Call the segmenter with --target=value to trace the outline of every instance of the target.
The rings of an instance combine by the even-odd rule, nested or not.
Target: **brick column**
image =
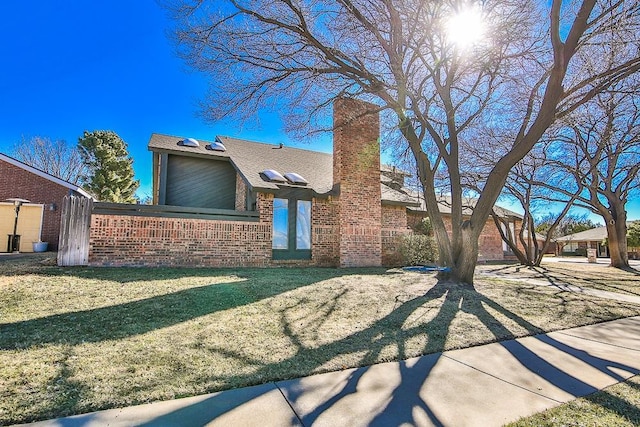
[[[339,240],[339,266],[344,267],[367,266],[380,266],[382,261],[381,236],[381,200],[380,173],[379,116],[375,105],[351,99],[342,98],[334,102],[334,131],[333,181],[339,192],[337,199],[340,235]]]

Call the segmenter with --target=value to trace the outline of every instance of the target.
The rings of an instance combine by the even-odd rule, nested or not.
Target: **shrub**
[[[578,248],[573,251],[563,251],[561,255],[564,256],[586,256],[587,252],[587,249],[585,248]]]
[[[400,247],[401,254],[405,265],[410,265],[410,266],[431,264],[435,262],[437,255],[437,247],[434,238],[426,235],[404,235],[402,239]]]
[[[433,228],[429,217],[426,217],[412,227],[415,234],[429,236],[433,236]]]
[[[587,249],[585,248],[577,248],[574,252],[576,256],[581,256],[585,257],[587,254]]]

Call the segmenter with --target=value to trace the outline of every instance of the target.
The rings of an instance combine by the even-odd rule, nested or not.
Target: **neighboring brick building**
[[[0,153],[0,252],[7,252],[7,235],[13,233],[15,214],[15,208],[13,203],[6,200],[12,198],[29,200],[20,209],[17,234],[21,235],[20,252],[32,252],[32,241],[40,240],[49,243],[49,250],[56,250],[58,245],[58,239],[60,228],[60,207],[64,196],[71,195],[90,197],[90,195],[77,186],[57,178],[6,155]]]
[[[183,218],[168,217],[160,212],[152,213],[163,218],[144,216],[154,208],[138,207],[133,216],[93,213],[91,228],[89,262],[94,265],[188,265],[233,266],[305,265],[338,267],[397,265],[401,263],[398,251],[401,236],[411,232],[409,222],[424,214],[418,199],[403,187],[406,174],[394,168],[380,165],[379,122],[376,105],[342,98],[334,104],[334,155],[276,145],[271,145],[219,136],[212,142],[155,134],[150,139],[149,148],[153,153],[153,202],[160,210],[180,206],[188,210]],[[481,239],[481,259],[503,259],[503,248],[497,229],[489,227]],[[253,217],[238,221],[233,218],[217,219],[215,215],[233,215],[229,212],[253,213]],[[199,213],[211,213],[210,219],[192,218]]]
[[[587,249],[596,249],[596,257],[609,257],[609,251],[606,243],[607,237],[607,232],[606,227],[602,226],[580,232],[567,235],[554,239],[556,255],[569,256],[587,256]],[[628,246],[628,255],[629,259],[640,259],[640,248],[636,247]],[[636,221],[626,221],[627,228],[631,227]]]

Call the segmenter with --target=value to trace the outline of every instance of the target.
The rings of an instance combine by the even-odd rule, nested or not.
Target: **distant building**
[[[607,238],[607,231],[605,226],[603,226],[560,237],[554,240],[557,245],[557,255],[565,255],[586,256],[586,249],[597,249],[597,257],[609,257],[608,247],[604,244]],[[629,254],[629,258],[634,259],[640,257],[640,248],[628,248]],[[629,221],[626,226],[629,227],[633,222]]]
[[[22,199],[30,201],[20,207],[16,234],[20,235],[19,252],[33,252],[32,242],[42,241],[48,242],[49,250],[57,250],[60,227],[60,207],[64,196],[71,195],[86,197],[91,197],[88,193],[76,185],[69,183],[0,152],[0,252],[7,252],[9,248],[9,235],[13,234],[15,215],[15,204],[7,199]]]

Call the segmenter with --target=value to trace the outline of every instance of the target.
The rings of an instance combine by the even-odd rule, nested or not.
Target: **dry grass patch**
[[[635,376],[624,382],[615,385],[586,397],[574,400],[560,406],[520,420],[514,423],[508,424],[508,427],[570,426],[609,427],[630,427],[640,425],[640,376]]]
[[[478,267],[479,271],[500,275],[510,278],[535,279],[558,284],[567,284],[584,288],[589,288],[630,295],[640,295],[640,272],[632,269],[627,271],[614,268],[601,264],[562,262],[543,262],[540,267],[531,268],[520,265],[484,265]]]
[[[434,277],[415,273],[394,273],[379,269],[210,269],[62,268],[38,265],[9,266],[0,262],[0,396],[0,424],[30,421],[203,393],[404,358],[640,314],[639,306],[557,291],[550,288],[526,286],[489,279],[479,279],[475,290],[449,283],[437,283]]]

